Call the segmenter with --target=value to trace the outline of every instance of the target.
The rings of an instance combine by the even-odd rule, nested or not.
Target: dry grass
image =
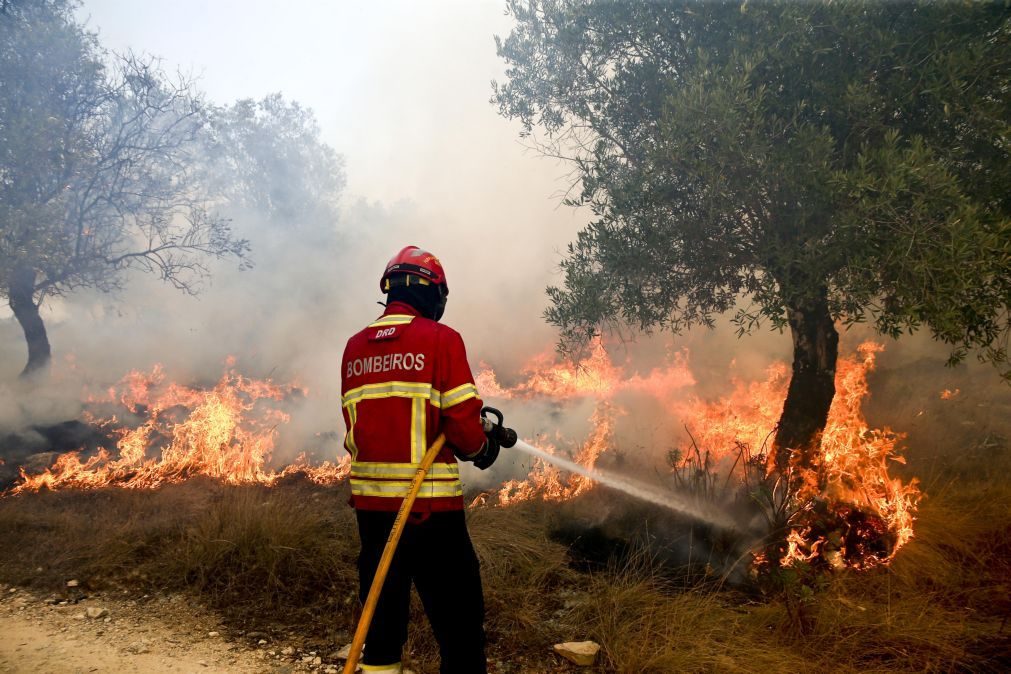
[[[85,587],[132,586],[144,589],[193,592],[211,606],[223,610],[229,619],[251,629],[281,629],[293,624],[316,623],[321,612],[339,619],[318,622],[313,633],[330,638],[348,630],[356,594],[357,536],[343,490],[321,490],[310,485],[289,484],[273,490],[261,487],[226,487],[209,481],[197,480],[147,493],[116,489],[82,493],[67,492],[34,494],[0,500],[0,538],[17,544],[3,547],[1,573],[5,582],[58,591],[70,579],[79,579]]]
[[[593,639],[604,646],[598,672],[728,671],[1006,671],[1011,665],[1011,626],[1007,626],[1011,546],[1011,487],[995,473],[943,483],[923,505],[915,538],[889,568],[836,576],[810,600],[808,631],[801,634],[785,603],[744,588],[685,584],[643,552],[620,566],[590,573],[575,570],[566,548],[549,537],[557,512],[540,504],[471,510],[470,529],[482,564],[488,613],[489,653],[499,672],[574,671],[549,652],[555,641]],[[202,480],[148,492],[44,493],[0,500],[0,580],[58,592],[71,577],[91,587],[130,585],[146,591],[190,592],[221,612],[237,629],[304,634],[308,644],[328,653],[348,639],[355,615],[357,538],[345,490],[291,483],[272,488],[228,488]],[[437,654],[420,607],[416,605],[408,658],[422,672],[437,671]]]

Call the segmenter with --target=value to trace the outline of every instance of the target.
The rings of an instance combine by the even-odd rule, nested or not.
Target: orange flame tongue
[[[765,460],[782,407],[789,381],[789,368],[781,362],[768,367],[766,380],[753,382],[735,381],[732,392],[720,399],[708,402],[684,393],[696,381],[687,367],[685,354],[676,354],[670,367],[652,371],[648,376],[627,376],[624,369],[612,363],[599,339],[586,360],[577,364],[556,363],[547,356],[538,356],[524,370],[528,378],[512,387],[503,387],[489,367],[477,376],[485,396],[516,399],[537,398],[563,402],[576,398],[597,400],[589,436],[572,458],[590,469],[613,442],[616,418],[626,411],[614,398],[623,391],[655,398],[673,418],[685,420],[696,451],[693,459],[685,449],[669,453],[674,470],[685,470],[691,460],[726,477],[726,484],[746,481],[749,469]],[[867,342],[858,348],[858,357],[841,358],[837,368],[836,393],[822,441],[822,458],[816,474],[807,475],[794,501],[804,507],[786,537],[788,549],[781,563],[821,558],[833,566],[867,567],[887,561],[912,537],[912,524],[920,493],[914,480],[905,482],[888,474],[891,461],[903,463],[898,446],[903,436],[888,429],[869,429],[860,407],[868,394],[866,377],[883,346]],[[497,503],[506,504],[533,498],[555,501],[573,498],[593,487],[589,478],[568,475],[538,460],[526,479],[507,482],[497,494]]]
[[[103,397],[90,399],[90,406],[122,406],[128,414],[146,417],[138,427],[114,429],[118,454],[115,459],[104,449],[83,462],[75,451],[61,456],[53,467],[39,475],[22,475],[23,481],[13,489],[13,493],[49,488],[93,488],[114,485],[131,488],[150,488],[200,475],[232,484],[256,483],[272,484],[285,475],[300,472],[319,483],[340,481],[347,475],[348,462],[310,467],[302,457],[283,471],[270,470],[265,467],[274,449],[277,427],[289,421],[289,415],[276,407],[280,402],[302,393],[297,387],[276,385],[268,380],[247,379],[229,368],[211,390],[166,383],[162,366],[155,366],[150,373],[131,372]],[[116,416],[95,422],[106,426],[116,426]],[[160,448],[160,456],[148,456]]]

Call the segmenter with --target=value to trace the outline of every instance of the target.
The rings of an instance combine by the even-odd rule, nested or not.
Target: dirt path
[[[309,672],[337,672],[336,663],[325,663],[313,653],[301,653],[281,644],[271,644],[264,640],[255,646],[231,640],[215,617],[177,596],[156,598],[146,596],[134,598],[96,595],[84,597],[40,597],[21,589],[0,587],[0,673],[63,674],[149,672],[247,674]]]

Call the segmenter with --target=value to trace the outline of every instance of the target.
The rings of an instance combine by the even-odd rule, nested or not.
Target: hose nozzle
[[[504,419],[502,414],[498,409],[486,406],[482,408],[481,415],[485,433],[492,435],[498,444],[502,447],[508,448],[514,446],[518,439],[516,432],[510,428],[504,427],[503,423]],[[490,414],[497,418],[497,422],[493,421],[486,416]]]

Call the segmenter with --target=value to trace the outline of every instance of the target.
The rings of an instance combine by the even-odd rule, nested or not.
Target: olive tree
[[[1006,3],[732,2],[621,2],[589,0],[513,0],[507,4],[516,26],[497,48],[508,65],[505,82],[495,84],[493,101],[505,117],[522,121],[524,135],[545,153],[571,160],[577,177],[569,203],[592,208],[593,220],[569,247],[562,264],[564,283],[548,290],[553,303],[546,317],[562,329],[563,344],[578,345],[610,323],[679,331],[729,312],[743,335],[765,324],[791,333],[794,348],[792,376],[774,444],[775,466],[785,472],[817,470],[819,441],[833,397],[839,326],[865,321],[892,338],[923,328],[950,346],[953,363],[972,352],[998,365],[1006,378],[1011,290],[1011,180],[1009,7]]]

